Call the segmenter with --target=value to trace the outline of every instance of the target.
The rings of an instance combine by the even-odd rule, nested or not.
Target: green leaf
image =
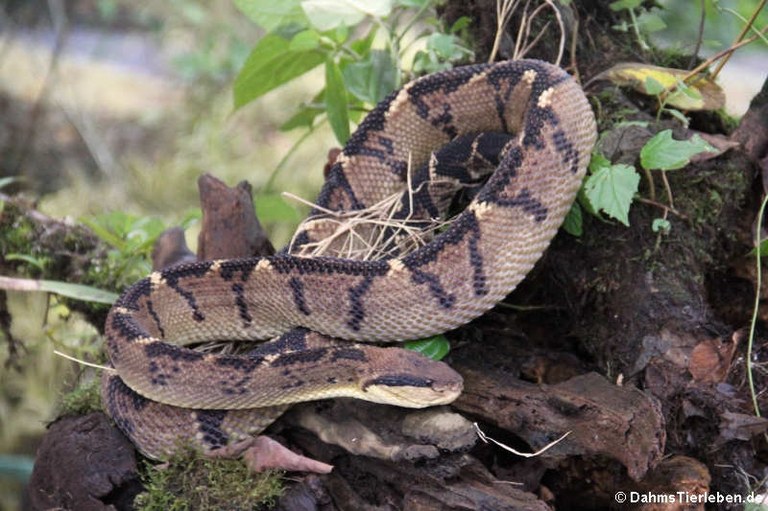
[[[324,53],[316,49],[291,51],[290,46],[290,41],[278,35],[268,34],[262,38],[250,54],[234,83],[234,103],[236,109],[289,81],[307,72],[321,64],[325,58]]]
[[[289,51],[294,52],[300,52],[317,49],[320,45],[320,34],[314,30],[308,29],[296,34],[290,41],[288,48]]]
[[[473,21],[471,17],[467,16],[461,16],[456,20],[450,28],[449,33],[455,34],[466,28],[471,25]]]
[[[274,30],[281,26],[292,24],[306,26],[308,22],[301,8],[301,0],[233,0],[239,10],[255,23],[269,32]]]
[[[591,157],[588,167],[589,173],[592,174],[604,167],[610,167],[611,163],[610,160],[601,153],[598,152],[594,152]]]
[[[699,136],[695,135],[688,140],[680,141],[672,139],[672,130],[665,130],[658,133],[647,142],[640,151],[640,159],[642,167],[648,170],[658,169],[663,170],[673,170],[682,168],[689,164],[691,156],[704,152],[716,152],[716,150]]]
[[[692,107],[692,109],[696,109],[696,106],[705,104],[705,99],[702,91],[693,86],[688,85],[678,79],[676,88],[667,98],[665,103],[684,109],[688,107]]]
[[[574,202],[571,207],[565,218],[562,226],[565,231],[576,237],[580,237],[583,233],[583,219],[582,210],[578,203],[579,202]]]
[[[659,15],[654,12],[648,12],[646,11],[637,16],[637,23],[641,30],[642,30],[646,33],[656,32],[667,28],[667,25]]]
[[[450,350],[450,343],[444,335],[438,335],[432,337],[420,340],[410,341],[404,343],[405,348],[422,354],[431,359],[439,361],[445,357]]]
[[[653,77],[648,75],[645,79],[645,92],[649,95],[655,96],[659,95],[666,90],[665,86]]]
[[[332,58],[327,58],[325,68],[325,76],[326,84],[325,103],[327,115],[334,134],[341,145],[345,144],[350,135],[347,96],[341,71],[336,63]]]
[[[396,5],[410,8],[419,9],[424,7],[432,0],[396,0]]]
[[[363,2],[352,0],[302,0],[301,6],[310,22],[314,27],[321,31],[331,30],[339,26],[353,26],[358,24],[368,15],[377,18],[384,18],[390,14],[393,6],[391,0],[367,0]]]
[[[642,3],[643,0],[619,0],[613,2],[609,4],[609,8],[614,11],[617,11],[631,9],[639,7]]]
[[[101,239],[122,253],[142,251],[148,251],[156,238],[165,228],[163,222],[158,219],[150,217],[137,217],[118,210],[104,214],[82,218],[81,222],[85,224]]]
[[[750,252],[750,255],[754,255],[756,251],[759,253],[760,257],[763,257],[768,256],[768,239],[763,239],[757,247]]]
[[[286,202],[279,193],[265,193],[257,195],[254,199],[254,203],[257,217],[262,222],[267,223],[271,222],[292,223],[300,220],[300,216],[297,210],[293,206]]]
[[[690,123],[690,119],[683,114],[683,113],[676,109],[668,108],[664,108],[664,111],[679,121],[684,127],[688,127],[689,123]]]
[[[660,218],[655,218],[652,222],[651,227],[653,232],[661,232],[665,234],[669,233],[671,229],[671,224],[668,219]]]
[[[376,37],[378,26],[374,24],[370,27],[369,32],[366,36],[354,40],[349,43],[349,47],[358,55],[364,55],[371,51],[372,45]]]
[[[93,287],[79,284],[74,284],[58,281],[15,278],[0,276],[0,289],[20,291],[45,292],[55,293],[60,295],[79,300],[86,301],[109,304],[113,303],[119,298],[117,294]]]
[[[594,210],[602,212],[628,226],[628,214],[631,203],[639,185],[640,177],[632,166],[621,164],[598,167],[586,180],[583,187],[585,195]]]
[[[298,109],[300,110],[279,127],[279,131],[289,131],[296,128],[302,127],[306,127],[308,128],[312,126],[316,117],[324,112],[324,109],[314,106],[303,105]]]
[[[397,70],[389,52],[381,50],[372,50],[364,60],[348,64],[342,71],[345,85],[348,91],[361,101],[372,104],[377,104],[388,94],[395,89],[398,76]]]
[[[45,259],[43,258],[36,257],[26,254],[9,253],[3,257],[7,261],[22,261],[27,263],[39,270],[44,270],[45,266]]]

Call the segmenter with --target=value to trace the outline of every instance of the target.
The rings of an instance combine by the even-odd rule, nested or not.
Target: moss
[[[80,386],[74,390],[63,396],[61,403],[61,410],[60,415],[65,416],[75,416],[84,415],[91,412],[102,410],[100,388],[98,378],[91,381]]]
[[[23,255],[30,261],[34,260],[35,264],[18,260],[19,269],[24,274],[42,270],[47,263],[47,258],[35,247],[36,231],[35,226],[31,221],[24,217],[23,213],[14,203],[6,202],[0,219],[0,252],[5,260],[10,255]]]
[[[205,509],[234,510],[248,509],[253,510],[272,508],[283,490],[281,473],[272,471],[259,474],[252,474],[241,460],[222,460],[205,458],[192,449],[181,449],[163,468],[147,464],[143,482],[147,491],[138,496],[134,504],[137,510],[151,511],[158,510],[179,511]]]

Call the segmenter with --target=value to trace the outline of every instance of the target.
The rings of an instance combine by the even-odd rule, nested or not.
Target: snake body
[[[106,323],[107,352],[116,372],[104,374],[102,389],[107,412],[145,454],[161,458],[172,451],[180,437],[210,451],[263,428],[291,403],[329,397],[347,396],[400,406],[419,407],[451,402],[461,392],[461,378],[446,366],[405,350],[360,344],[367,341],[388,342],[422,338],[451,330],[481,315],[512,291],[538,260],[567,214],[582,180],[596,136],[595,119],[581,88],[562,69],[539,61],[525,60],[463,67],[419,78],[393,93],[368,114],[333,165],[309,221],[302,225],[291,250],[270,257],[196,262],[156,272],[127,289],[110,311]],[[462,181],[462,167],[433,165],[438,148],[469,139],[471,159],[482,153],[480,133],[506,133],[493,174],[448,228],[418,250],[379,261],[295,255],[301,247],[325,235],[322,210],[357,211],[405,188],[411,164],[425,180]],[[185,345],[216,339],[237,340],[265,339],[282,336],[246,355],[213,355],[193,351]],[[412,197],[412,215],[430,216],[439,200],[430,187]]]

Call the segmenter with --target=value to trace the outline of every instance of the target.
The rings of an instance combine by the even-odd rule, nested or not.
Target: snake
[[[569,212],[582,182],[596,138],[596,120],[583,90],[567,71],[539,60],[518,60],[458,67],[415,79],[389,95],[365,116],[334,162],[307,221],[300,226],[291,246],[271,256],[193,262],[158,270],[126,289],[108,312],[105,327],[106,349],[112,369],[103,372],[101,391],[107,413],[144,455],[163,460],[186,442],[208,453],[263,430],[292,404],[319,399],[347,397],[403,407],[418,408],[451,403],[462,393],[462,377],[448,366],[392,343],[436,335],[456,328],[483,314],[512,292],[540,258]],[[423,244],[409,251],[395,249],[381,259],[367,260],[345,257],[339,249],[325,256],[304,254],[301,249],[328,236],[328,212],[357,212],[399,193],[403,198],[396,214],[422,222],[453,207],[443,192],[468,187],[467,205]],[[267,340],[256,348],[240,355],[203,353],[190,346],[213,340],[242,341]]]

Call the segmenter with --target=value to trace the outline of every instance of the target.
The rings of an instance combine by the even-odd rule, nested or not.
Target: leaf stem
[[[754,10],[750,18],[736,39],[734,44],[737,44],[741,42],[749,31],[768,0],[762,0]],[[712,71],[713,78],[717,76],[725,64],[726,64],[733,52],[731,52],[726,54],[724,58],[720,61],[713,72]],[[762,32],[761,30],[758,34]]]
[[[760,250],[755,250],[755,264],[756,268],[755,287],[755,296],[749,332],[746,361],[747,374],[748,384],[756,417],[761,417],[761,413],[756,393],[753,375],[753,354],[754,340],[760,301],[760,291],[762,286],[761,271],[761,257]],[[758,248],[760,244],[760,234],[762,231],[763,218],[768,200],[768,194],[763,199],[758,212],[756,231],[757,241]]]
[[[320,124],[328,120],[324,119],[317,125],[310,126],[306,132],[297,140],[278,163],[275,167],[261,191],[266,192],[271,191],[278,174],[281,172],[286,165],[288,161],[295,153],[299,146],[305,142],[315,131]]]

